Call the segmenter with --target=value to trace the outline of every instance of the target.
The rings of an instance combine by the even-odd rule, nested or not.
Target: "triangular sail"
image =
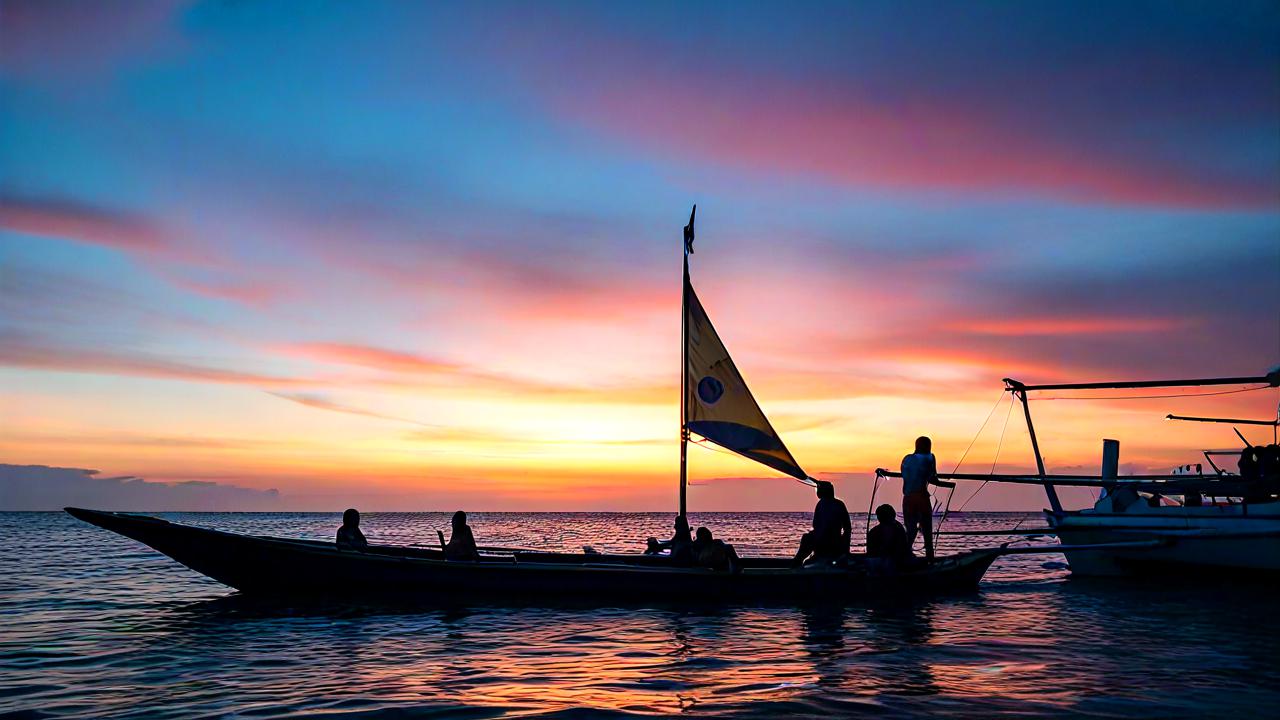
[[[685,360],[684,417],[687,430],[727,449],[801,480],[809,477],[798,465],[768,421],[733,362],[686,276],[685,287]]]

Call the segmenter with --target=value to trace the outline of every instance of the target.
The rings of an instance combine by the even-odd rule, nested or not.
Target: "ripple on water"
[[[134,543],[58,514],[0,514],[0,713],[72,718],[286,717],[305,713],[344,718],[627,717],[674,714],[750,717],[860,715],[908,717],[926,714],[1125,717],[1193,717],[1211,712],[1249,717],[1275,705],[1280,678],[1275,651],[1280,637],[1267,594],[1241,588],[1168,591],[1067,581],[1059,559],[1016,555],[997,562],[981,594],[914,604],[825,608],[739,607],[721,609],[501,607],[444,610],[382,605],[284,605],[241,597]],[[473,523],[486,543],[568,550],[587,542],[605,551],[635,548],[649,535],[663,535],[671,521],[667,514],[473,513]],[[744,547],[786,548],[808,520],[802,513],[698,515],[691,518]],[[329,539],[337,514],[183,514],[169,518],[238,532]],[[368,513],[368,534],[380,542],[433,545],[446,513]],[[1017,517],[967,513],[957,528],[988,528],[1017,523]],[[996,538],[946,538],[953,546],[991,544]],[[1166,683],[1138,682],[1155,668]]]

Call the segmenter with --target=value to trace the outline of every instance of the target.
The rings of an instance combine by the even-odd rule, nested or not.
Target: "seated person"
[[[362,550],[368,547],[368,542],[359,528],[360,514],[356,509],[352,508],[346,510],[343,514],[343,525],[337,530],[336,543],[339,549]]]
[[[462,561],[479,561],[479,554],[472,530],[467,524],[467,517],[465,511],[459,510],[453,516],[451,521],[452,531],[450,539],[444,549],[444,555],[447,560]]]
[[[1261,454],[1259,448],[1248,446],[1241,451],[1238,462],[1238,469],[1240,477],[1245,480],[1250,480],[1257,479],[1260,475],[1260,469]]]
[[[904,526],[897,521],[895,509],[890,504],[883,504],[876,509],[877,526],[868,531],[866,541],[866,553],[869,571],[878,574],[891,573],[901,569],[908,564],[913,557]]]
[[[1258,449],[1258,472],[1259,476],[1265,479],[1272,480],[1280,476],[1280,445],[1275,444],[1271,444]]]
[[[1261,480],[1262,492],[1270,498],[1280,494],[1280,445],[1270,444],[1263,449],[1259,462],[1259,472]]]
[[[793,566],[798,567],[811,557],[816,560],[839,560],[848,555],[851,536],[851,523],[845,503],[835,497],[834,487],[830,482],[817,481],[815,489],[819,499],[814,511],[812,521],[812,531],[803,535],[796,555],[793,560]]]
[[[675,563],[682,564],[689,564],[692,560],[692,546],[693,540],[687,520],[684,515],[678,515],[674,522],[674,535],[669,541],[660,541],[652,537],[648,538],[647,543],[646,555],[655,555],[666,549],[670,549],[670,556]]]
[[[693,562],[696,566],[733,572],[738,572],[740,568],[740,560],[733,546],[721,540],[714,539],[710,530],[705,527],[699,527],[696,533],[696,538],[692,545]]]

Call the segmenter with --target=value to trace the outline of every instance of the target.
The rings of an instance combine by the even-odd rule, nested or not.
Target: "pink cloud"
[[[0,227],[13,231],[45,237],[64,239],[129,251],[148,252],[162,249],[168,244],[159,228],[141,217],[75,203],[46,200],[36,200],[0,197]]]
[[[974,320],[946,324],[945,329],[960,332],[987,335],[1010,336],[1086,335],[1095,335],[1121,333],[1155,333],[1179,330],[1193,324],[1189,319],[1152,317],[1035,317],[1003,320]]]
[[[10,334],[0,337],[0,365],[32,369],[134,376],[161,379],[266,387],[280,387],[309,384],[305,379],[271,375],[199,365],[148,354],[86,349],[46,344],[30,338]]]
[[[0,197],[0,228],[27,234],[110,248],[129,253],[154,274],[179,289],[203,297],[234,302],[257,308],[264,308],[290,291],[287,279],[279,276],[264,279],[245,276],[244,266],[221,254],[216,246],[199,242],[196,236],[188,236],[183,244],[172,239],[175,234],[165,225],[144,215],[97,207],[69,200]]]
[[[507,397],[584,402],[629,403],[659,403],[672,401],[674,387],[643,382],[598,386],[585,386],[562,384],[494,372],[475,366],[403,351],[352,343],[318,342],[274,346],[274,350],[288,356],[327,363],[360,367],[381,372],[383,376],[363,378],[347,378],[344,382],[396,390],[407,390],[426,386],[466,393],[499,393]]]
[[[0,67],[22,77],[86,79],[98,78],[115,70],[122,62],[137,58],[145,58],[157,51],[173,52],[185,47],[185,41],[176,29],[176,15],[190,0],[134,0],[122,3],[75,2],[53,2],[46,0],[7,0],[0,4],[0,27],[4,27],[4,41],[0,43]]]
[[[284,292],[282,286],[251,280],[222,278],[216,279],[200,279],[167,272],[165,274],[171,283],[180,288],[201,296],[213,299],[230,301],[256,308],[265,308],[280,297]]]
[[[459,364],[402,351],[359,344],[331,342],[314,342],[289,345],[279,348],[287,354],[325,362],[351,365],[391,372],[417,374],[464,373],[469,371]]]
[[[999,92],[957,94],[938,87],[901,88],[893,92],[879,91],[860,78],[817,67],[802,79],[767,67],[725,63],[715,58],[654,47],[643,39],[609,31],[590,36],[571,35],[573,26],[555,27],[556,32],[574,37],[568,43],[545,31],[546,21],[498,35],[503,44],[489,49],[504,59],[519,84],[560,120],[670,158],[702,160],[776,181],[789,175],[808,175],[846,186],[993,193],[1037,194],[1077,201],[1201,208],[1273,208],[1280,204],[1275,177],[1249,178],[1179,167],[1160,157],[1129,156],[1066,131],[1024,107],[1006,106]],[[1089,84],[1094,75],[1073,78],[1072,87]]]
[[[385,414],[337,402],[321,395],[304,393],[267,392],[272,396],[312,408],[360,416],[406,423],[428,427],[434,427],[428,424],[405,418]]]
[[[690,86],[686,79],[622,77],[622,81],[593,93],[567,94],[552,100],[557,110],[571,120],[639,144],[677,155],[699,157],[756,174],[803,173],[854,186],[971,191],[1028,191],[1086,201],[1200,207],[1274,207],[1277,201],[1271,188],[1228,183],[1132,164],[1082,147],[1061,147],[1051,139],[1009,127],[1001,118],[933,98],[890,107],[867,98],[789,87],[777,79],[761,78],[748,95]]]

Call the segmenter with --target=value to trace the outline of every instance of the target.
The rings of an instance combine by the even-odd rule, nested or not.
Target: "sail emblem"
[[[710,376],[706,376],[699,381],[697,390],[699,398],[707,405],[715,404],[722,396],[724,392],[724,385],[717,378]]]

